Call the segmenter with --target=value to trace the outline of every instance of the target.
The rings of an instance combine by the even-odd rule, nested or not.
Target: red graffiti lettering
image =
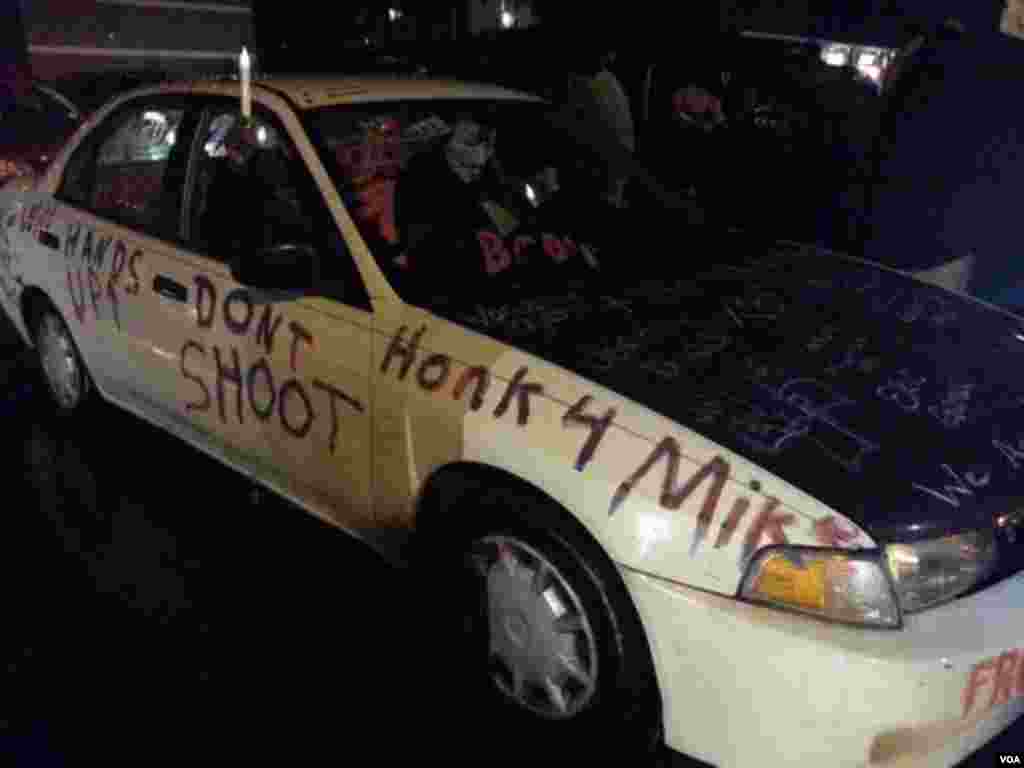
[[[542,234],[542,241],[545,254],[554,261],[560,264],[565,262],[568,257],[568,253],[564,247],[561,239],[549,234]]]
[[[490,275],[496,274],[508,268],[512,263],[512,255],[497,234],[486,231],[478,231],[477,238],[483,254],[485,271]]]
[[[989,706],[991,707],[1006,703],[1010,700],[1015,684],[1014,672],[1019,660],[1019,651],[1012,650],[1003,653],[998,658],[994,678],[994,684]]]
[[[570,407],[563,417],[563,426],[579,425],[588,427],[591,432],[579,452],[575,465],[576,471],[582,471],[594,455],[605,433],[612,422],[616,413],[614,408],[608,408],[600,418],[584,413],[593,397],[585,395],[574,405]]]
[[[317,422],[319,410],[315,405],[306,386],[297,378],[290,378],[277,388],[273,371],[266,357],[261,357],[244,372],[237,348],[231,347],[227,352],[216,346],[211,346],[218,417],[223,424],[233,421],[244,425],[244,404],[248,400],[248,409],[260,422],[269,423],[272,415],[276,412],[282,431],[297,439],[305,438]],[[212,408],[214,397],[203,375],[203,366],[190,364],[195,354],[205,361],[207,357],[207,348],[195,340],[188,340],[181,349],[181,375],[200,388],[201,398],[185,403],[186,411],[207,411]],[[364,413],[364,404],[333,385],[318,379],[312,379],[313,389],[327,395],[331,422],[328,432],[328,447],[331,454],[335,451],[340,431],[340,411],[337,402],[345,402],[355,413]],[[228,385],[233,385],[235,405],[231,408]]]
[[[543,388],[538,382],[522,383],[528,371],[527,367],[521,367],[514,375],[501,399],[495,409],[493,415],[498,419],[507,411],[513,397],[516,396],[518,405],[517,422],[518,426],[525,426],[528,422],[530,410],[529,405],[529,394],[542,394]]]
[[[714,548],[721,548],[728,545],[731,540],[732,535],[739,525],[749,508],[750,504],[750,500],[745,497],[741,497],[735,500],[731,511],[728,517],[722,524],[721,528],[714,544]]]
[[[99,318],[99,301],[103,295],[102,289],[98,275],[94,268],[90,265],[86,270],[88,279],[89,293],[95,316],[98,321]]]
[[[762,546],[762,540],[766,538],[769,544],[787,544],[788,540],[783,527],[793,525],[796,517],[791,513],[775,514],[775,510],[779,504],[778,499],[769,497],[764,501],[761,511],[752,523],[745,539],[742,558],[745,563],[753,553]]]
[[[682,504],[706,478],[713,477],[712,486],[709,492],[713,502],[710,508],[713,513],[714,506],[729,475],[729,464],[717,456],[697,471],[681,488],[677,487],[681,454],[678,442],[673,437],[666,437],[659,443],[641,466],[626,480],[621,483],[612,500],[609,511],[610,516],[624,501],[635,485],[663,458],[667,459],[668,465],[663,477],[660,504],[669,509],[678,509]],[[709,507],[705,502],[705,510]],[[702,514],[707,515],[702,509]]]
[[[992,682],[992,678],[985,675],[992,671],[996,666],[996,661],[993,659],[987,659],[972,666],[967,683],[963,692],[963,717],[967,717],[972,711],[976,698],[977,691],[985,685]]]
[[[836,519],[832,514],[815,522],[814,531],[817,542],[823,546],[840,548],[845,547],[858,538],[858,532],[850,526]]]
[[[211,405],[211,399],[209,391],[203,379],[195,373],[189,370],[187,363],[187,353],[191,350],[195,350],[201,357],[205,359],[205,348],[197,342],[188,339],[183,346],[180,357],[181,372],[183,377],[195,383],[200,387],[203,396],[201,400],[197,402],[186,402],[186,411],[196,410],[205,411],[209,409]]]
[[[513,245],[513,254],[517,264],[525,263],[526,259],[526,250],[536,244],[536,238],[526,235],[519,235],[514,238]]]
[[[393,357],[398,357],[402,359],[398,375],[399,380],[403,380],[415,361],[420,340],[426,330],[426,326],[421,326],[411,337],[410,341],[406,343],[403,337],[408,327],[403,325],[397,331],[391,341],[386,352],[380,368],[381,373],[387,373]]]
[[[428,391],[433,391],[442,387],[446,381],[450,372],[451,360],[449,356],[439,353],[435,353],[426,358],[417,371],[417,381],[422,388]]]
[[[86,290],[82,280],[82,276],[80,270],[73,270],[69,268],[66,272],[69,295],[75,315],[81,324],[83,324],[86,310]],[[76,277],[78,290],[75,290]]]
[[[488,368],[481,366],[464,369],[453,391],[453,398],[457,400],[461,398],[464,391],[472,379],[477,380],[470,400],[470,406],[472,410],[477,411],[482,407],[483,401],[490,384],[491,377]]]

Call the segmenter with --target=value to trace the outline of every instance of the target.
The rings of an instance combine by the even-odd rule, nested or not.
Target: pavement
[[[444,594],[424,594],[409,577],[386,566],[363,545],[251,485],[204,455],[127,414],[103,405],[75,421],[54,416],[36,368],[5,320],[0,322],[0,462],[6,500],[0,507],[0,763],[17,766],[237,764],[255,758],[290,765],[403,765],[440,759],[447,765],[503,764],[516,738],[466,691],[465,670],[442,646],[435,629]],[[1024,733],[1019,725],[963,766],[970,768],[999,764],[997,754],[1024,749]],[[665,751],[651,763],[659,768],[699,765]],[[547,765],[545,745],[528,745],[539,765]]]

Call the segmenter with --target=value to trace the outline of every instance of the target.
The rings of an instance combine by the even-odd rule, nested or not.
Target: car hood
[[[717,262],[681,279],[623,280],[618,287],[587,288],[500,305],[481,303],[453,314],[453,320],[566,368],[649,407],[736,452],[854,520],[879,542],[925,538],[991,524],[994,517],[1013,511],[1024,499],[1024,328],[1013,316],[886,268],[795,243],[759,243],[735,233],[724,240]]]

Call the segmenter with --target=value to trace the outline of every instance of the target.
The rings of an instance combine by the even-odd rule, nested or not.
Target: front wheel
[[[36,349],[49,392],[59,409],[63,412],[79,411],[89,396],[91,386],[86,368],[68,327],[60,315],[52,305],[48,305],[39,312],[36,318],[35,329]]]
[[[504,490],[481,497],[471,518],[481,521],[458,538],[457,554],[461,567],[461,589],[447,593],[459,596],[464,661],[506,749],[534,749],[543,743],[549,756],[636,756],[656,748],[661,736],[661,706],[649,648],[637,613],[613,564],[587,533],[556,504],[533,494]]]

